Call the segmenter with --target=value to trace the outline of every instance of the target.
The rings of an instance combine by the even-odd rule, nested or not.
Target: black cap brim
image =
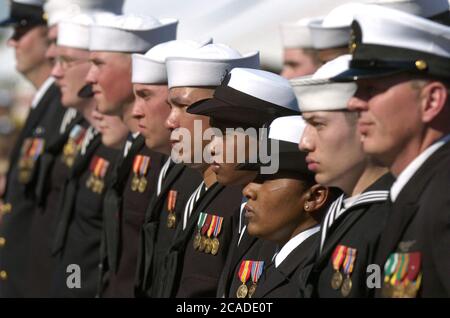
[[[8,18],[0,22],[0,27],[9,27],[16,26],[18,23],[19,22],[15,19],[11,17]]]
[[[402,69],[369,69],[355,68],[351,68],[347,70],[330,79],[335,82],[350,82],[359,80],[379,78],[399,74],[406,71]]]
[[[300,115],[299,111],[292,110],[281,106],[263,105],[256,107],[243,103],[242,105],[234,105],[216,98],[212,98],[196,102],[187,108],[187,112],[191,114],[204,115],[216,119],[231,122],[251,124],[257,126],[261,126],[265,123],[269,122],[278,117]]]

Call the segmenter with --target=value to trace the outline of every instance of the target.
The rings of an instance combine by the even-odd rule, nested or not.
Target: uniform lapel
[[[405,230],[416,214],[419,209],[419,200],[424,189],[436,172],[436,168],[443,158],[450,155],[450,142],[447,142],[430,157],[419,169],[413,176],[401,191],[396,200],[392,205],[392,211],[389,217],[385,228],[381,237],[376,259],[378,264],[384,265],[390,253],[395,250]]]
[[[293,250],[288,256],[277,268],[273,268],[268,274],[266,279],[261,286],[257,287],[254,298],[263,298],[281,285],[290,283],[294,273],[299,267],[304,267],[310,258],[310,256],[318,242],[319,236],[317,233],[308,238]]]

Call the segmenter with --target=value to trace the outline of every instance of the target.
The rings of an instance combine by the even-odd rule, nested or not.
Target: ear
[[[448,91],[446,87],[443,83],[437,81],[433,81],[424,86],[421,93],[422,107],[422,118],[423,122],[428,123],[433,121],[442,111],[446,103],[448,96]]]
[[[304,208],[305,212],[309,213],[313,213],[318,211],[323,207],[327,200],[328,199],[329,191],[327,187],[317,184],[316,184],[310,188],[307,193],[305,199],[304,204]]]

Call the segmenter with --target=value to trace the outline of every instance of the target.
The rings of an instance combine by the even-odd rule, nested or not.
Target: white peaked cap
[[[241,92],[267,102],[286,108],[293,110],[298,111],[298,106],[295,94],[288,80],[275,73],[261,70],[246,68],[234,68],[230,73],[230,78],[227,84],[227,86]]]
[[[370,4],[374,4],[402,11],[414,15],[428,18],[445,12],[449,10],[449,5],[448,0],[370,0],[365,3]]]
[[[176,57],[171,57],[167,58],[166,63],[168,79],[168,84],[169,88],[174,87],[201,86],[218,86],[226,74],[236,67],[259,68],[260,64],[259,59],[259,52],[254,52],[242,55],[237,51],[224,44],[216,44],[210,44],[189,52],[185,55]]]
[[[44,10],[46,14],[48,25],[52,26],[62,21],[83,13],[109,12],[116,14],[121,14],[124,0],[47,0],[44,6]]]
[[[209,38],[203,41],[185,40],[175,40],[159,44],[150,49],[146,54],[132,54],[132,83],[151,84],[167,84],[167,72],[165,60],[169,57],[171,57],[186,53],[212,43],[212,38]]]
[[[356,82],[337,83],[329,81],[331,78],[349,69],[349,63],[351,59],[351,55],[343,55],[325,64],[321,67],[311,76],[306,76],[293,79],[290,82],[295,92],[301,112],[323,111],[340,110],[346,109],[350,99],[355,94],[357,87]]]
[[[284,48],[313,48],[313,45],[310,28],[308,26],[311,22],[315,21],[320,18],[305,18],[299,20],[295,22],[287,22],[280,25],[282,41]]]
[[[388,46],[394,48],[401,48],[449,58],[450,56],[450,27],[416,16],[392,9],[375,6],[370,6],[370,11],[358,13],[355,18],[361,30],[362,37],[360,43],[375,45]],[[384,58],[380,55],[380,59]]]
[[[322,20],[318,20],[312,21],[309,25],[311,32],[314,49],[324,49],[342,47],[348,46],[351,30],[351,25],[354,19],[354,15],[365,8],[363,4],[359,3],[347,3],[334,9]]]
[[[298,144],[304,132],[306,124],[302,116],[286,116],[277,118],[270,124],[269,134],[269,138],[293,143]]]
[[[163,19],[159,20],[154,17],[130,14],[131,15],[123,15],[103,16],[99,19],[90,28],[90,42],[89,49],[92,51],[106,51],[130,53],[142,53],[147,51],[154,46],[161,43],[176,39],[176,31],[178,23],[178,19]]]

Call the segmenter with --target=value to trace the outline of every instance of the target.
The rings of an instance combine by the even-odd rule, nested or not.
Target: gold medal
[[[237,290],[236,296],[238,297],[236,298],[245,298],[247,296],[248,292],[248,287],[244,284],[242,284]]]
[[[340,289],[343,283],[343,278],[342,274],[338,271],[336,271],[333,275],[331,281],[331,287],[335,290],[336,290]]]
[[[176,215],[173,213],[169,213],[167,220],[167,227],[172,229],[173,228],[175,227],[176,219]],[[194,244],[195,242],[195,237],[194,239]],[[195,246],[194,247],[195,249]]]
[[[344,297],[346,297],[350,294],[352,287],[352,282],[350,277],[348,275],[343,282],[341,289],[341,292]]]
[[[202,236],[201,237],[200,242],[198,250],[201,252],[203,252],[205,250],[206,244],[206,237]]]
[[[253,283],[250,287],[248,291],[248,298],[252,298],[252,297],[254,294],[256,290],[257,286],[257,284]]]
[[[91,188],[93,185],[94,180],[94,176],[91,174],[87,180],[86,182],[86,186],[88,189],[92,189]]]
[[[131,184],[131,190],[134,192],[138,190],[139,184],[139,177],[135,174],[132,179]]]
[[[27,169],[21,169],[23,170],[19,171],[19,181],[20,183],[25,184],[29,182],[31,178],[31,171]]]
[[[204,253],[208,254],[211,253],[212,247],[212,240],[210,238],[206,238],[205,243],[205,248]]]
[[[97,189],[99,194],[101,194],[103,191],[104,187],[104,183],[103,179],[99,179],[98,184],[98,189]]]
[[[147,185],[147,179],[145,177],[141,177],[140,182],[139,180],[138,191],[141,193],[145,192]]]
[[[216,238],[215,237],[212,241],[211,246],[212,244],[211,253],[213,255],[217,255],[220,245],[220,243],[218,239]]]
[[[198,250],[200,245],[201,237],[200,231],[199,233],[198,231],[194,238],[193,242],[193,246],[195,250]]]

